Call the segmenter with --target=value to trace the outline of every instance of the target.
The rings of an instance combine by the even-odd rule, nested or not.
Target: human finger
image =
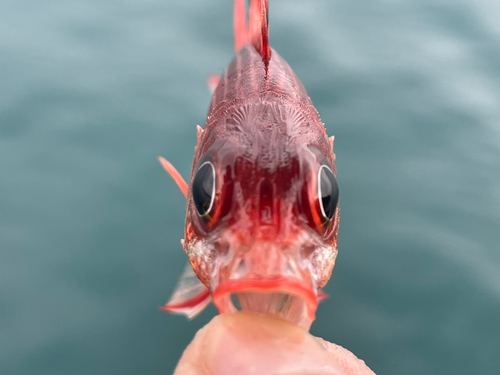
[[[375,375],[364,363],[348,350],[310,335],[307,331],[288,321],[271,316],[247,312],[240,312],[232,314],[225,314],[217,316],[197,333],[191,344],[187,347],[173,375],[239,375],[262,374],[297,375],[308,374],[325,375],[329,374],[344,375]]]

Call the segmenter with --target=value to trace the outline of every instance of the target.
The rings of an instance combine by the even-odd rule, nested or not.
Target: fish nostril
[[[271,184],[268,179],[264,179],[261,183],[260,187],[259,196],[259,211],[260,223],[263,225],[271,225],[273,221],[273,189]]]

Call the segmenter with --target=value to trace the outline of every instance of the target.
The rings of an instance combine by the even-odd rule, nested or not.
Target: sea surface
[[[170,374],[182,352],[197,331],[217,313],[212,306],[192,321],[162,312],[157,308],[167,300],[186,259],[179,242],[183,234],[185,203],[181,193],[156,160],[159,154],[170,160],[187,180],[190,172],[198,124],[203,125],[210,98],[205,81],[209,74],[222,72],[232,58],[232,0],[4,0],[0,2],[0,375]],[[500,2],[496,0],[324,0],[270,0],[270,43],[301,77],[330,134],[335,136],[341,211],[338,260],[326,291],[331,298],[319,306],[312,333],[350,349],[380,375],[499,374],[500,360]]]

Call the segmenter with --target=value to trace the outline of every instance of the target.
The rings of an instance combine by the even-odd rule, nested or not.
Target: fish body
[[[338,194],[333,139],[328,137],[324,126],[303,85],[290,67],[268,43],[268,4],[266,0],[252,0],[247,18],[244,0],[235,0],[235,57],[220,79],[210,78],[214,89],[204,129],[199,128],[189,187],[183,185],[187,195],[187,210],[183,246],[189,261],[176,289],[164,309],[192,316],[202,310],[211,299],[222,314],[242,309],[280,316],[309,329],[322,294],[320,290],[330,278],[337,253],[337,238],[339,222]],[[172,175],[175,171],[167,161],[161,160]]]

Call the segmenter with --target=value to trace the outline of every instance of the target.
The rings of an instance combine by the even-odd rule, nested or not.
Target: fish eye
[[[195,175],[192,185],[192,194],[194,203],[199,216],[210,219],[210,215],[209,214],[213,206],[215,195],[215,169],[213,165],[210,161],[205,161],[198,169]]]
[[[319,170],[318,175],[318,197],[322,215],[324,220],[331,221],[335,213],[337,206],[339,195],[339,193],[337,181],[331,169],[326,165],[322,165]]]

